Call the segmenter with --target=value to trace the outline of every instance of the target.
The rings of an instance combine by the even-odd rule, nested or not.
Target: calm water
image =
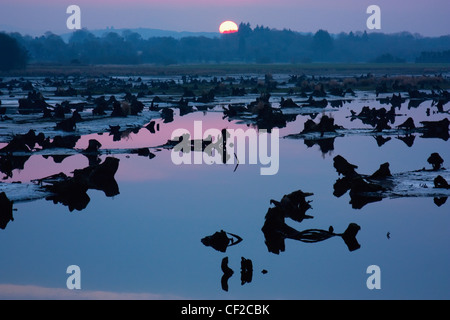
[[[121,194],[108,198],[102,191],[88,190],[90,201],[85,210],[70,212],[67,207],[43,199],[15,202],[14,220],[0,233],[0,298],[87,298],[232,299],[450,299],[450,219],[449,200],[441,206],[435,205],[433,197],[401,197],[368,204],[360,209],[352,209],[349,193],[338,198],[333,195],[333,185],[339,177],[332,164],[335,156],[339,154],[358,167],[357,172],[371,174],[384,162],[389,162],[392,174],[429,167],[427,159],[432,152],[439,152],[448,167],[450,162],[449,142],[438,138],[424,139],[417,133],[413,145],[409,146],[395,135],[380,148],[372,135],[352,134],[335,138],[332,150],[323,153],[317,144],[308,148],[303,139],[284,139],[288,135],[300,132],[309,116],[300,115],[280,131],[280,164],[278,174],[271,176],[260,176],[260,165],[240,164],[236,170],[234,165],[176,165],[172,163],[170,150],[152,149],[156,157],[151,159],[134,154],[120,153],[112,155],[121,160],[115,177]],[[334,228],[336,233],[343,233],[350,223],[357,223],[361,228],[356,237],[361,247],[351,253],[340,236],[312,244],[286,239],[286,250],[278,255],[269,252],[261,230],[271,199],[280,200],[283,196],[299,189],[312,194],[312,209],[306,213],[315,217],[299,223],[286,218],[286,223],[297,230]],[[192,131],[194,121],[203,121],[204,128],[249,128],[239,121],[224,119],[220,107],[206,112],[197,111],[181,117],[176,111],[173,123],[165,123],[154,114],[148,116],[160,124],[160,130],[153,134],[144,128],[116,142],[107,132],[102,135],[94,133],[81,137],[76,147],[82,150],[93,137],[101,142],[103,150],[159,146],[171,138],[172,131],[181,127]],[[12,178],[5,180],[2,188],[14,181],[26,183],[39,178],[88,166],[87,157],[77,154],[66,158],[60,163],[40,155],[31,155],[22,170],[14,170]],[[382,107],[373,93],[360,92],[341,108],[327,107],[322,113],[333,116],[336,123],[350,129],[370,127],[357,120],[349,121],[350,110],[359,111],[363,106]],[[221,230],[238,235],[244,240],[224,253],[202,245],[201,239]],[[431,101],[426,101],[417,108],[408,109],[406,101],[398,112],[396,126],[411,116],[416,120],[439,120],[446,117],[440,113],[426,117],[426,109],[431,107]],[[81,290],[74,292],[66,289],[66,267],[77,264],[81,269]],[[381,290],[369,290],[366,285],[367,267],[378,264],[381,271]],[[240,277],[241,257],[253,260],[253,279],[242,286]],[[228,256],[230,268],[235,272],[228,282],[228,293],[221,288],[221,260]],[[13,105],[17,98],[1,97],[5,104]],[[256,96],[248,95],[238,101],[252,102]],[[275,95],[270,99],[275,107],[280,100],[280,96]]]

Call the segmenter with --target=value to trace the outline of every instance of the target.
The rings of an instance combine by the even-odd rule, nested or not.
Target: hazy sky
[[[223,20],[232,20],[238,23],[247,21],[253,26],[262,25],[278,29],[285,28],[303,32],[314,32],[320,29],[325,29],[332,33],[367,30],[366,21],[369,16],[366,12],[367,6],[375,4],[381,8],[381,32],[388,33],[407,31],[428,36],[436,36],[450,33],[450,20],[447,16],[450,12],[450,0],[409,1],[405,0],[283,0],[272,1],[264,0],[132,0],[124,1],[112,0],[0,0],[0,30],[15,31],[36,35],[49,31],[60,33],[67,33],[66,21],[69,16],[65,11],[68,6],[74,4],[81,8],[81,27],[93,30],[113,26],[117,28],[132,28],[143,27],[179,31],[200,31],[213,32],[218,31],[219,25]]]

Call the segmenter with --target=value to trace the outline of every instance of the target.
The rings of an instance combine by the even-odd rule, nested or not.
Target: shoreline
[[[0,72],[0,77],[35,77],[40,76],[44,77],[61,76],[84,76],[88,77],[109,76],[172,76],[176,75],[221,76],[235,74],[280,74],[326,76],[334,75],[349,76],[357,76],[371,74],[376,76],[389,75],[433,75],[445,73],[450,73],[450,64],[421,64],[411,63],[389,64],[361,63],[320,63],[298,64],[252,64],[224,63],[222,64],[194,64],[172,65],[167,66],[146,64],[132,65],[66,65],[44,64],[29,64],[26,69],[6,72]]]

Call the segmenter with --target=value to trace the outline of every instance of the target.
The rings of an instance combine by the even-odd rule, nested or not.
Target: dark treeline
[[[250,63],[299,63],[322,62],[357,63],[364,62],[383,63],[420,62],[434,63],[449,62],[450,42],[450,35],[432,38],[408,33],[389,34],[359,32],[341,33],[334,36],[323,30],[308,34],[285,30],[276,30],[261,26],[253,28],[249,24],[241,23],[239,32],[220,36],[215,38],[199,37],[187,37],[179,39],[168,37],[158,37],[143,39],[139,33],[127,31],[121,33],[109,32],[101,37],[95,36],[87,30],[74,31],[67,43],[59,36],[49,32],[39,37],[24,36],[18,33],[9,34],[27,53],[29,62],[39,63],[86,64],[137,64],[146,63],[166,65],[172,64],[195,63],[245,62]]]
[[[416,59],[417,62],[424,63],[437,62],[446,63],[450,63],[450,50],[445,50],[447,51],[437,52],[432,52],[434,51],[428,52],[422,52],[420,56]]]
[[[0,33],[0,71],[6,70],[17,69],[21,69],[25,67],[28,59],[27,52],[14,38],[7,35],[3,33]]]

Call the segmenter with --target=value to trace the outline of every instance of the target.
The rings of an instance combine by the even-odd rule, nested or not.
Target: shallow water
[[[174,165],[171,159],[171,150],[156,148],[169,140],[173,131],[179,128],[193,129],[194,121],[202,121],[204,128],[249,128],[241,121],[224,119],[220,107],[231,102],[252,102],[257,95],[233,98],[216,98],[216,108],[204,112],[200,110],[180,117],[176,112],[174,122],[165,123],[153,112],[145,111],[138,122],[140,126],[154,119],[161,127],[155,134],[143,128],[116,141],[107,133],[100,134],[85,132],[74,149],[85,149],[90,138],[101,142],[103,150],[116,150],[100,156],[102,161],[109,155],[121,160],[115,177],[120,189],[120,195],[108,198],[102,191],[88,190],[90,201],[85,210],[69,212],[68,207],[42,199],[22,201],[31,198],[27,190],[10,191],[13,180],[28,184],[33,180],[62,172],[68,174],[89,165],[87,157],[70,150],[61,151],[67,156],[60,164],[37,153],[30,156],[22,170],[14,170],[12,176],[0,184],[0,189],[16,198],[14,218],[0,234],[0,297],[91,298],[221,299],[450,299],[450,231],[449,201],[440,206],[436,205],[432,196],[387,198],[353,210],[348,193],[338,198],[333,195],[333,185],[339,177],[333,166],[333,157],[339,154],[358,167],[358,173],[371,174],[383,163],[389,162],[392,174],[431,167],[426,160],[432,152],[439,152],[447,166],[450,159],[449,142],[438,138],[422,138],[418,132],[411,147],[401,140],[398,134],[389,134],[390,140],[380,147],[372,134],[346,134],[335,138],[333,145],[323,153],[317,144],[308,148],[303,139],[289,139],[284,137],[300,132],[309,115],[298,115],[295,121],[280,129],[280,162],[278,174],[271,176],[260,176],[260,164],[218,165]],[[280,201],[283,196],[299,189],[312,194],[312,209],[306,213],[314,217],[300,223],[286,218],[286,223],[297,230],[334,228],[336,233],[342,233],[351,222],[361,226],[356,238],[361,247],[351,253],[340,236],[314,244],[285,239],[286,250],[278,255],[269,252],[261,229],[272,198]],[[359,92],[341,108],[316,109],[318,120],[322,114],[332,115],[336,123],[348,129],[372,129],[358,120],[350,121],[350,110],[359,111],[363,106],[382,107],[372,92]],[[241,236],[242,242],[223,253],[202,244],[201,239],[222,230]],[[402,104],[395,126],[411,115],[417,123],[422,120],[439,120],[449,115],[436,113],[426,116],[426,108],[432,108],[431,101],[426,101],[417,108],[408,108],[407,103]],[[66,267],[77,264],[81,269],[81,290],[74,292],[66,289]],[[370,275],[366,271],[370,265],[379,265],[381,272],[381,289],[369,290],[366,283]],[[253,261],[253,277],[251,282],[242,284],[240,278],[241,256]],[[221,260],[227,256],[234,275],[229,279],[227,292],[221,288]],[[148,147],[156,156],[151,159],[119,150]],[[9,105],[8,113],[13,116],[15,97],[2,97],[3,105]],[[275,108],[279,102],[280,96],[274,94],[270,100]],[[147,107],[151,97],[142,98]],[[4,131],[8,123],[0,123]],[[104,126],[102,122],[93,131]]]

